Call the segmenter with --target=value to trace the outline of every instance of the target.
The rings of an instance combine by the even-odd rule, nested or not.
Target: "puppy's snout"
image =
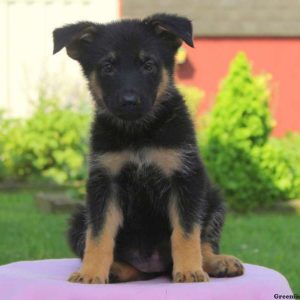
[[[121,98],[121,104],[124,106],[138,106],[140,104],[140,100],[139,96],[133,93],[125,93],[127,94],[123,94]]]

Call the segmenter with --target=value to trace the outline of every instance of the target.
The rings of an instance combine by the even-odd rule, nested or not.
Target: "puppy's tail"
[[[87,225],[86,208],[82,205],[81,204],[72,216],[69,223],[69,228],[67,234],[68,242],[71,249],[76,255],[82,259],[83,257],[84,250],[85,246],[85,238],[87,227]]]

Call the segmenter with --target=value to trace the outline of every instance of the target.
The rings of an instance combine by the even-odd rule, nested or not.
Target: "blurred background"
[[[176,83],[184,97],[194,122],[200,151],[214,181],[221,186],[227,201],[229,212],[222,240],[222,251],[238,256],[246,262],[263,265],[280,271],[287,277],[294,292],[300,292],[300,274],[299,241],[300,219],[300,106],[298,86],[300,79],[300,0],[189,0],[184,2],[179,0],[149,1],[127,0],[0,0],[0,128],[0,234],[2,238],[0,245],[0,264],[21,260],[63,257],[72,257],[64,238],[69,213],[84,199],[84,184],[86,177],[88,132],[93,108],[89,93],[77,62],[70,60],[64,51],[52,56],[52,31],[57,27],[84,19],[102,23],[128,18],[142,18],[157,12],[177,13],[191,19],[194,27],[195,49],[181,46],[176,57]]]

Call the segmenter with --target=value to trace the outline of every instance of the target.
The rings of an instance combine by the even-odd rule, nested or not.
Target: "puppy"
[[[67,54],[81,65],[95,103],[95,116],[91,131],[89,173],[87,184],[87,205],[74,215],[69,230],[69,241],[72,249],[82,260],[81,269],[70,276],[69,281],[85,283],[106,283],[148,279],[163,273],[171,275],[174,282],[208,282],[209,276],[220,277],[237,276],[243,274],[243,265],[235,257],[219,254],[219,240],[224,218],[223,200],[209,181],[204,165],[199,156],[193,125],[182,97],[174,86],[174,57],[178,48],[184,42],[193,48],[192,25],[188,19],[175,15],[157,14],[142,20],[125,20],[104,25],[86,22],[68,25],[54,30],[54,54],[66,47]]]

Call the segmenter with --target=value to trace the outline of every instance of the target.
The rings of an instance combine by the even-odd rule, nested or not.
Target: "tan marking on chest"
[[[125,164],[130,162],[132,154],[128,151],[122,151],[120,152],[107,152],[102,154],[97,157],[97,165],[100,165],[100,167],[104,167],[107,170],[113,175],[114,175],[118,174],[121,169]]]
[[[124,166],[128,163],[132,163],[136,165],[141,169],[146,166],[154,165],[160,169],[165,175],[170,176],[175,171],[179,169],[182,165],[182,155],[180,150],[173,149],[157,148],[148,148],[136,152],[127,150],[119,152],[107,152],[102,154],[97,157],[97,164],[103,167],[109,171],[112,175],[118,174],[122,168]]]
[[[182,157],[180,151],[172,149],[165,149],[162,148],[158,149],[154,149],[148,150],[147,159],[149,162],[154,164],[157,166],[168,176],[172,175],[172,173],[180,168],[182,164]]]

